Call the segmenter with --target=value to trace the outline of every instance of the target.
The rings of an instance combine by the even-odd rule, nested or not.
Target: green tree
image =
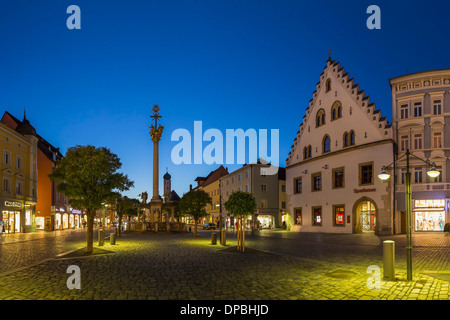
[[[119,218],[118,235],[120,237],[123,218],[124,215],[127,215],[128,217],[132,216],[136,216],[138,213],[139,207],[139,201],[138,199],[128,198],[127,196],[123,196],[123,197],[117,199],[116,206],[116,212]]]
[[[238,191],[231,194],[229,198],[224,204],[225,209],[238,219],[238,224],[237,237],[238,243],[237,250],[244,252],[245,250],[245,220],[244,220],[247,215],[252,214],[256,211],[256,201],[253,195],[249,193],[241,191]]]
[[[188,215],[194,218],[195,223],[194,228],[194,237],[197,237],[197,228],[198,220],[203,217],[207,215],[206,208],[207,203],[212,205],[212,198],[205,191],[201,190],[192,190],[185,194],[184,194],[179,203],[179,207],[181,214]]]
[[[97,210],[102,209],[104,202],[120,196],[119,191],[126,191],[135,184],[124,174],[117,172],[121,167],[121,163],[119,158],[107,148],[101,147],[89,146],[77,146],[69,148],[65,156],[57,162],[54,171],[48,176],[54,181],[59,182],[57,190],[70,198],[69,204],[73,207],[85,209],[87,214],[87,253],[93,253],[93,221]]]

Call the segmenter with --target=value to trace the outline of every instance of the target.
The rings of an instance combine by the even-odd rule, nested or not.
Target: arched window
[[[323,153],[329,152],[330,150],[330,145],[331,145],[330,141],[330,137],[327,135],[325,135],[323,139]]]
[[[326,92],[331,91],[331,79],[327,79],[326,84]]]
[[[340,101],[335,101],[332,106],[331,108],[331,112],[332,120],[334,120],[342,117],[342,107]]]
[[[318,127],[325,124],[325,113],[324,109],[321,109],[317,112],[316,117],[316,127]]]
[[[349,136],[348,132],[345,132],[343,138],[343,146],[345,147],[349,146]]]
[[[352,130],[350,133],[350,145],[355,145],[355,132]]]
[[[303,152],[303,159],[307,159],[308,157],[307,152],[307,148],[305,145]]]
[[[312,157],[312,148],[310,144],[308,147],[308,158]]]

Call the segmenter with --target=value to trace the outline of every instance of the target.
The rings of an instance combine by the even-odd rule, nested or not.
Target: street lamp
[[[406,238],[407,260],[407,282],[412,280],[412,214],[412,201],[411,180],[410,163],[409,165],[410,156],[411,156],[429,165],[430,165],[429,160],[424,160],[410,153],[409,149],[407,149],[405,154],[396,161],[402,160],[401,159],[406,156],[406,163],[405,186],[405,200],[406,222]],[[433,178],[439,177],[440,173],[436,168],[434,161],[431,165],[431,169],[427,171],[427,175]],[[389,179],[390,175],[386,171],[390,168],[392,164],[382,167],[382,171],[378,176],[381,180],[385,180]]]

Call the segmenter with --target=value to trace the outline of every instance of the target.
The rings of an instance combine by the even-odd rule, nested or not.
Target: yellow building
[[[35,130],[24,115],[24,121],[14,130],[4,123],[0,123],[0,148],[2,156],[1,165],[0,180],[2,184],[0,190],[0,206],[1,214],[0,218],[3,231],[8,233],[25,232],[30,232],[35,230],[35,218],[37,194],[36,192],[37,176],[36,163],[37,165],[37,146],[38,140]]]
[[[228,170],[221,165],[219,168],[213,171],[206,177],[198,177],[194,180],[198,182],[196,189],[201,189],[209,194],[212,199],[212,205],[206,205],[206,209],[207,215],[201,223],[211,222],[216,224],[219,222],[220,214],[220,203],[221,199],[220,194],[220,184],[219,179],[224,176],[228,174]]]

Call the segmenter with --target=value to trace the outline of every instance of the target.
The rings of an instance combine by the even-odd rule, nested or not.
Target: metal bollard
[[[383,252],[384,274],[384,278],[390,280],[395,280],[395,242],[391,240],[385,240],[387,241],[383,241]]]
[[[98,234],[98,236],[99,246],[103,246],[104,244],[104,231],[103,229],[99,229]]]
[[[216,245],[217,243],[217,233],[212,233],[211,236],[211,243],[212,245]]]
[[[221,230],[221,245],[226,246],[226,232],[225,230]]]
[[[116,241],[116,235],[115,233],[111,233],[110,236],[110,243],[111,245],[115,245]]]

